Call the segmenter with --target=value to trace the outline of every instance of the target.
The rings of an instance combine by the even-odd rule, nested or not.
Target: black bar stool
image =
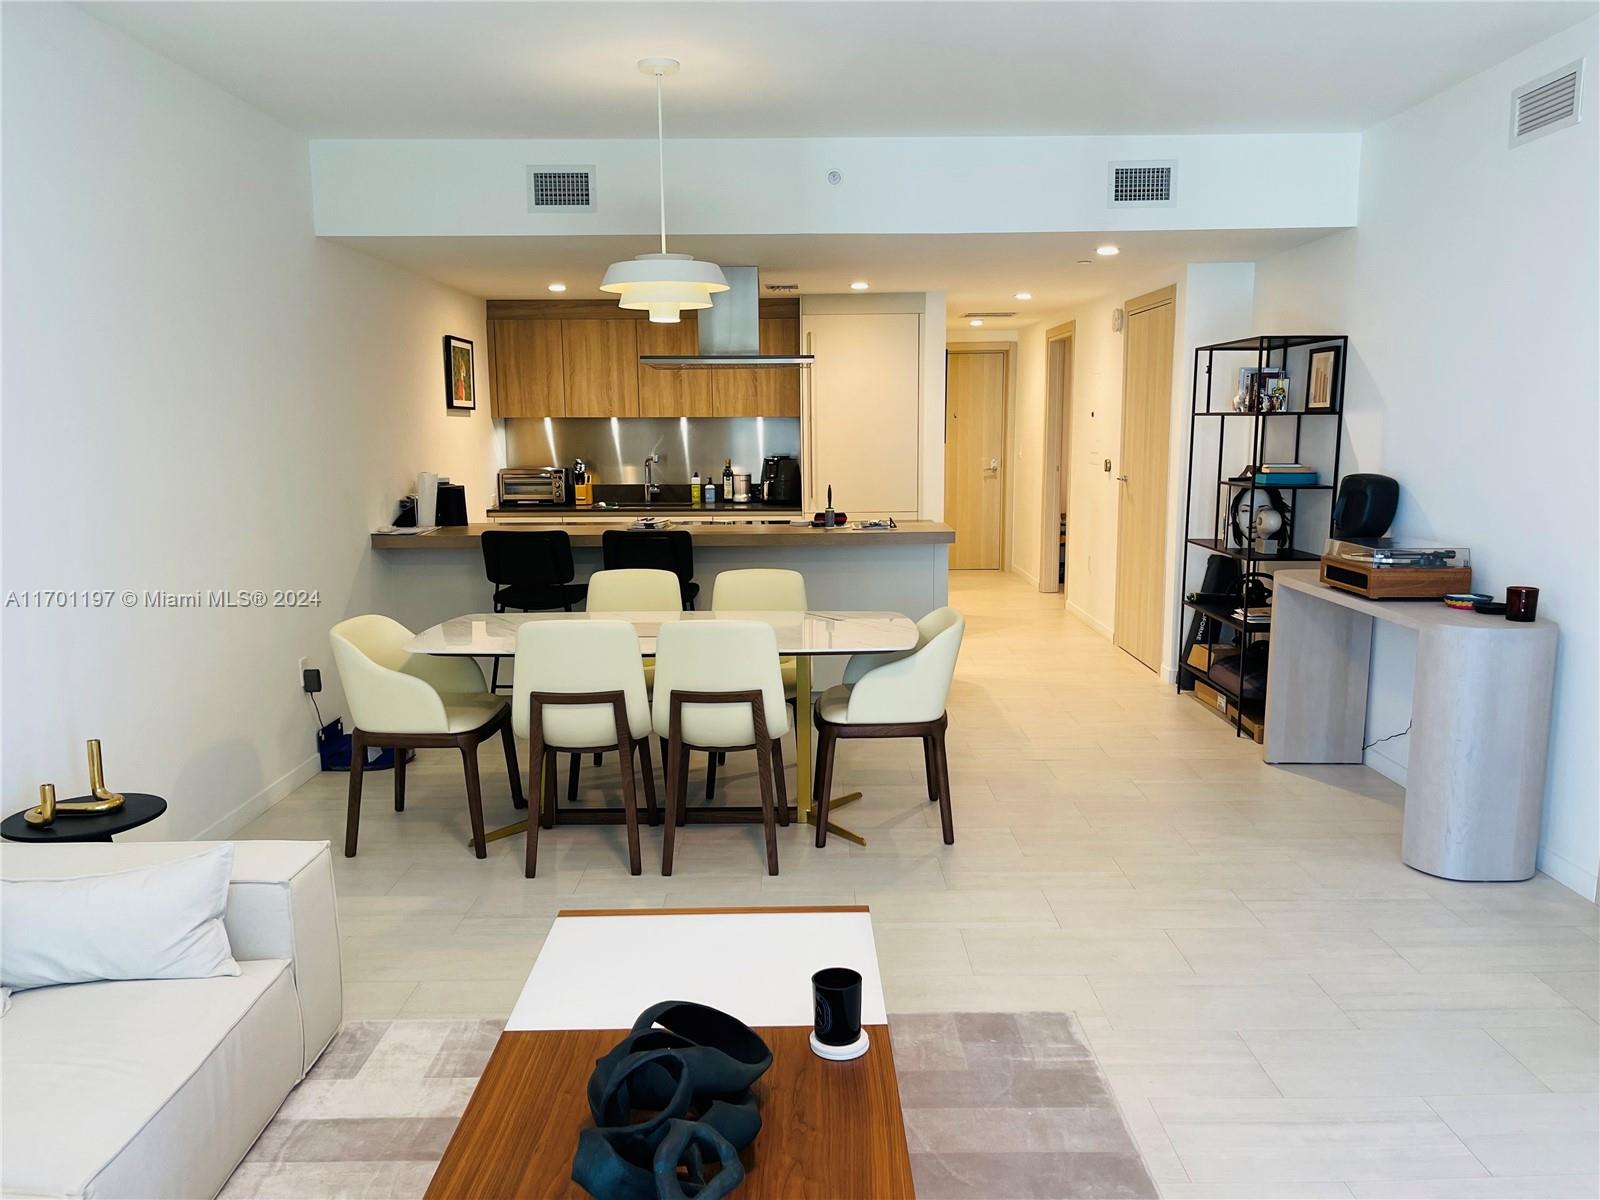
[[[602,535],[603,567],[608,570],[638,568],[670,571],[678,577],[683,609],[693,611],[700,586],[694,581],[693,544],[691,534],[684,530],[605,530]]]
[[[480,537],[487,578],[496,588],[493,598],[493,612],[571,610],[587,596],[587,585],[573,583],[575,568],[569,536],[564,530],[486,530]],[[491,690],[498,691],[498,656],[493,663]]]

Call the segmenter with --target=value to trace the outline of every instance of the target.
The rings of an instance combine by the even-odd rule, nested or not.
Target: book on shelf
[[[1248,606],[1240,606],[1234,610],[1234,617],[1248,624],[1265,624],[1270,623],[1271,615],[1271,605]]]

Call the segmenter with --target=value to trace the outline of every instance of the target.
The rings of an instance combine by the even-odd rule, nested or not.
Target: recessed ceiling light
[[[567,291],[567,285],[560,282],[553,282],[547,285],[547,290],[554,293],[561,293]]]
[[[1027,301],[1032,299],[1032,294],[1028,292],[1019,292],[1014,294],[1014,299],[1021,301]]]
[[[984,322],[982,319],[973,319],[969,321],[969,325],[973,327],[979,327],[983,326]]]
[[[866,281],[858,281],[851,282],[850,286],[851,290],[863,291],[869,289],[869,283]]]
[[[1114,256],[1120,253],[1119,247],[1113,244],[1108,244],[1097,247],[1096,252],[1098,255],[1106,257]]]

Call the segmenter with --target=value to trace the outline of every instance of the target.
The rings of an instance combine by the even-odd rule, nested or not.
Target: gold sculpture
[[[49,827],[57,815],[74,816],[86,816],[101,815],[117,811],[123,807],[126,798],[120,793],[111,791],[105,786],[100,740],[89,738],[87,745],[90,785],[93,800],[57,804],[54,784],[40,785],[40,804],[24,813],[25,822],[36,827]]]

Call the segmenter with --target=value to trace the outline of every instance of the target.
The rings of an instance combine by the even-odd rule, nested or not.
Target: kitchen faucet
[[[655,483],[653,477],[653,467],[661,462],[658,454],[652,453],[644,459],[645,482],[644,497],[646,505],[649,505],[653,498],[660,494],[660,486]]]

